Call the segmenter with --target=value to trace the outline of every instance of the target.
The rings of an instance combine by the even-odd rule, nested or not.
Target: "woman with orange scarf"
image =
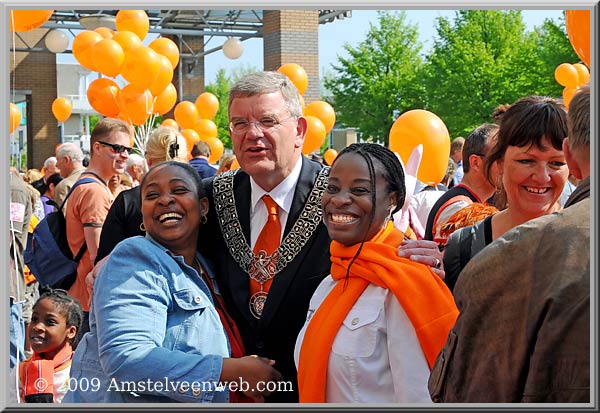
[[[397,249],[405,236],[393,226],[390,216],[402,207],[405,196],[404,173],[396,155],[387,148],[374,144],[353,144],[343,150],[332,165],[326,190],[322,197],[323,219],[331,238],[331,275],[323,280],[311,299],[306,323],[297,340],[295,354],[298,370],[300,403],[346,402],[376,403],[381,402],[430,402],[427,383],[431,368],[458,314],[453,298],[443,281],[426,266],[397,256]]]

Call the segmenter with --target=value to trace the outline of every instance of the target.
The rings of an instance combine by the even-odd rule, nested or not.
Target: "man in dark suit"
[[[205,179],[210,206],[207,219],[200,231],[199,250],[215,261],[218,286],[230,313],[239,329],[247,354],[254,354],[274,360],[275,366],[284,375],[279,389],[266,398],[266,402],[298,402],[297,375],[293,355],[296,338],[306,319],[309,302],[315,289],[330,270],[329,236],[321,218],[321,196],[327,183],[328,168],[303,156],[301,151],[307,129],[307,120],[303,117],[299,92],[286,76],[276,72],[258,72],[242,77],[229,92],[229,129],[235,154],[241,168]],[[274,231],[279,247],[272,252],[257,247],[272,214],[269,202],[274,202],[279,228]],[[407,249],[410,258],[430,265],[433,250],[424,251],[425,245]]]
[[[232,87],[229,97],[230,132],[235,154],[242,170],[231,171],[206,181],[211,206],[207,222],[201,232],[199,248],[217,263],[218,284],[227,306],[240,331],[247,354],[255,354],[275,360],[274,367],[282,373],[284,382],[292,382],[293,388],[275,392],[266,400],[270,402],[298,402],[296,370],[293,359],[293,350],[297,335],[305,321],[310,299],[317,286],[330,271],[329,238],[321,219],[321,194],[326,184],[326,174],[322,165],[303,156],[301,151],[307,128],[307,121],[302,115],[300,96],[296,88],[286,76],[275,72],[258,72],[242,78]],[[275,255],[274,266],[266,266],[270,280],[260,283],[262,294],[251,294],[251,278],[253,263],[260,259],[252,250],[269,214],[261,197],[267,193],[276,202],[282,232],[280,236],[281,244]]]

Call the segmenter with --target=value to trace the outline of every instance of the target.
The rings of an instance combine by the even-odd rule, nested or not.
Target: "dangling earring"
[[[202,214],[200,218],[200,223],[204,225],[205,224],[207,223],[207,218],[206,214]]]
[[[500,175],[499,174],[496,178],[495,192],[496,194],[500,194],[502,191],[502,176]]]
[[[385,223],[385,227],[391,220],[392,224],[394,222],[394,218],[393,215],[394,215],[393,211],[396,207],[396,205],[391,205],[389,212],[388,218],[387,216]]]
[[[143,222],[139,225],[139,227],[141,231],[146,232],[146,229]]]

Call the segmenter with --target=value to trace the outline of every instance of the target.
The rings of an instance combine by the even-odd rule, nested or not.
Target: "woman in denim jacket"
[[[235,390],[234,386],[247,386],[246,395],[260,402],[269,392],[258,384],[279,379],[280,375],[272,366],[274,361],[254,356],[230,359],[230,348],[225,330],[217,312],[211,288],[216,289],[208,262],[196,252],[200,220],[207,214],[208,204],[200,178],[195,170],[187,164],[170,161],[154,166],[144,178],[141,185],[143,223],[147,235],[128,238],[117,245],[95,281],[90,318],[90,332],[85,335],[74,356],[68,392],[62,403],[76,402],[98,403],[109,402],[229,402],[229,389]]]

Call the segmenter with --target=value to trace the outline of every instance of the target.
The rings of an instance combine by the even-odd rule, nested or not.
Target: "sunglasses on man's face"
[[[116,153],[119,154],[126,152],[127,154],[128,155],[132,153],[133,148],[124,146],[124,145],[113,144],[101,141],[98,141],[98,143],[104,146],[109,147]]]

